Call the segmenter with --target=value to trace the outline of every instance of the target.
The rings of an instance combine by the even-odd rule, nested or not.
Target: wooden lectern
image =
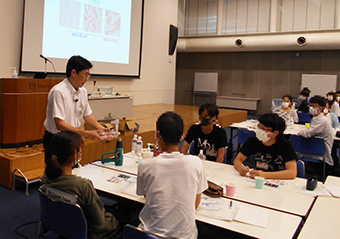
[[[0,148],[18,147],[29,144],[41,143],[45,129],[43,124],[46,117],[47,98],[49,90],[56,84],[62,81],[64,79],[34,79],[22,78],[14,79],[0,78]]]

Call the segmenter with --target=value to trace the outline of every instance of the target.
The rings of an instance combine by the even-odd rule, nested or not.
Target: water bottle
[[[206,159],[206,155],[204,155],[203,150],[204,149],[201,149],[198,156],[201,160],[205,160]]]
[[[143,143],[142,138],[141,136],[138,136],[136,147],[136,152],[137,156],[141,158],[142,156]]]
[[[132,153],[135,154],[136,154],[137,140],[137,135],[135,134],[132,140]]]

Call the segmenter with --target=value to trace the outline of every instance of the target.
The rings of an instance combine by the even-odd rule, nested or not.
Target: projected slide
[[[91,61],[116,63],[123,64],[129,64],[130,42],[131,20],[131,0],[45,0],[44,11],[43,42],[43,47],[42,54],[47,57],[67,59],[75,53],[83,56]]]

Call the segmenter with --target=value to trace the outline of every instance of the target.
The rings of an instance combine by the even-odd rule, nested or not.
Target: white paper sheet
[[[238,210],[237,214],[234,216],[234,220],[237,221],[257,226],[265,228],[267,227],[270,211],[267,209],[253,206],[241,205]]]
[[[327,189],[332,195],[333,197],[337,197],[340,198],[340,186],[336,186],[324,185]]]

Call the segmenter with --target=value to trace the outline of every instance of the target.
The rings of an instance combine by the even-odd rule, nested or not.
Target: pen
[[[232,206],[232,201],[230,201],[229,209],[230,208],[231,210]]]

